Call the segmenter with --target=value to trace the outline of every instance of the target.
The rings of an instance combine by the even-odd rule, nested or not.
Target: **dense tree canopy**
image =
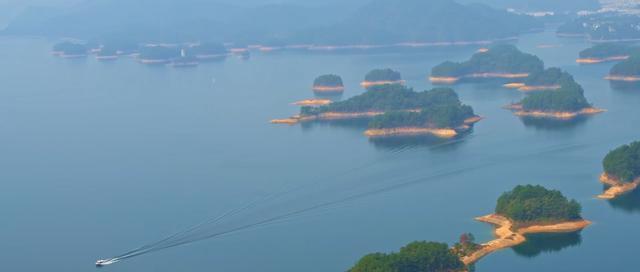
[[[459,63],[447,61],[437,66],[432,69],[431,75],[439,77],[459,77],[476,73],[532,73],[540,71],[544,69],[544,63],[537,56],[524,53],[519,50],[513,45],[504,44],[502,45],[497,45],[491,48],[486,52],[479,52],[473,55],[470,60]]]
[[[525,79],[524,83],[529,86],[537,86],[560,85],[571,84],[575,82],[572,76],[568,73],[558,68],[549,68],[547,69],[538,71],[531,74]]]
[[[525,185],[519,185],[509,192],[504,193],[498,200],[495,213],[505,216],[520,223],[566,221],[581,219],[581,205],[574,200],[569,200],[560,192],[556,190],[549,190],[541,186]]]
[[[449,249],[447,244],[431,242],[414,242],[405,246],[397,253],[386,254],[382,253],[376,253],[367,255],[360,260],[349,272],[443,272],[460,271],[464,269],[464,265],[454,253]]]
[[[523,108],[528,111],[564,112],[574,112],[579,111],[585,108],[591,107],[591,105],[586,99],[582,87],[578,84],[574,82],[569,82],[562,85],[560,89],[543,91],[532,93],[521,101]]]
[[[371,82],[382,81],[397,81],[402,80],[401,75],[400,73],[391,69],[387,68],[388,69],[375,69],[366,74],[365,79],[365,81]]]
[[[624,76],[640,76],[640,54],[634,54],[628,59],[618,63],[611,68],[610,73],[611,75]]]
[[[603,166],[606,173],[618,178],[624,182],[630,182],[640,177],[640,142],[634,142],[628,145],[624,145],[608,153],[603,162]]]
[[[325,74],[327,75],[322,75],[316,78],[314,81],[313,85],[316,86],[339,87],[343,87],[343,81],[341,77],[337,75],[331,74]]]
[[[456,93],[452,89],[444,88],[438,88],[430,91],[416,92],[414,90],[401,85],[394,84],[388,85],[375,86],[363,94],[352,97],[346,100],[315,108],[311,107],[302,107],[301,112],[304,115],[312,115],[327,112],[355,112],[378,111],[392,111],[424,108],[439,104],[451,104],[459,103],[459,99]]]
[[[373,118],[369,125],[370,128],[375,128],[380,129],[385,128],[408,127],[452,128],[455,128],[463,124],[466,119],[474,116],[473,110],[470,106],[451,103],[452,104],[436,105],[422,109],[418,112],[396,111],[388,112],[382,115]]]

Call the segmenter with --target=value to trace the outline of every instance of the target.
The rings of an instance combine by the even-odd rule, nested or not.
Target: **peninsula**
[[[480,51],[474,54],[469,61],[461,62],[454,62],[448,61],[438,65],[432,69],[431,74],[429,78],[431,82],[439,84],[453,84],[462,81],[494,79],[518,79],[523,80],[533,73],[544,70],[544,63],[536,55],[527,54],[522,52],[512,45],[503,44],[492,47],[487,50]]]
[[[312,88],[315,93],[322,94],[327,94],[340,93],[344,92],[344,86],[342,78],[340,76],[332,74],[328,74],[319,76],[315,79],[313,84],[313,88]]]
[[[523,185],[515,187],[512,191],[504,193],[498,200],[494,214],[476,218],[476,220],[494,225],[496,239],[480,245],[473,251],[461,257],[462,262],[466,265],[473,264],[485,256],[493,252],[521,244],[527,240],[526,235],[538,233],[566,233],[577,232],[587,227],[592,223],[581,218],[581,205],[574,200],[569,200],[559,191],[547,189],[541,186]]]
[[[636,189],[640,183],[640,142],[633,142],[633,143],[619,147],[608,153],[603,162],[604,173],[600,176],[600,181],[608,187],[608,189],[597,197],[601,199],[613,199],[619,196],[630,192]]]
[[[404,84],[400,73],[391,69],[387,68],[388,69],[375,69],[366,74],[365,79],[360,85],[368,89],[375,86],[388,85],[398,84],[400,85]]]

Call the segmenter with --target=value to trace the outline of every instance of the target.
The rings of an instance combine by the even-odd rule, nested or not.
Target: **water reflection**
[[[524,125],[529,128],[533,128],[537,130],[566,130],[573,129],[582,125],[586,123],[589,118],[588,116],[579,116],[575,118],[570,120],[563,120],[543,118],[527,117],[520,117]]]
[[[640,190],[636,190],[620,196],[614,199],[608,200],[609,205],[614,208],[621,210],[628,213],[636,213],[640,212]],[[609,187],[604,186],[602,190],[605,190]]]
[[[528,258],[533,258],[543,253],[547,253],[558,252],[566,248],[572,247],[580,245],[582,241],[581,232],[574,232],[572,233],[560,233],[538,234],[534,234],[526,235],[527,241],[522,244],[512,248],[517,255]]]
[[[616,81],[609,81],[611,89],[616,90],[634,92],[640,92],[640,82],[636,82]]]
[[[462,145],[473,130],[472,128],[471,130],[451,139],[445,139],[430,135],[416,135],[410,136],[388,137],[370,138],[369,142],[375,147],[382,150],[398,150],[414,148],[425,147],[435,150],[449,151],[450,150],[456,149]]]

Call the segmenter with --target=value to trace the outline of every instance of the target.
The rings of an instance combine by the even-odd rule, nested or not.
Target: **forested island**
[[[611,69],[608,76],[605,78],[611,81],[636,82],[640,81],[640,54],[634,54],[627,59],[614,65]]]
[[[385,69],[375,69],[367,73],[364,80],[361,84],[363,87],[368,88],[375,86],[383,85],[396,84],[404,84],[400,73],[391,69],[387,68]]]
[[[432,134],[444,138],[449,138],[457,136],[460,132],[464,132],[470,129],[472,124],[480,120],[471,107],[461,103],[457,95],[452,89],[444,88],[438,88],[423,93],[425,94],[424,103],[418,111],[388,111],[381,115],[375,116],[368,125],[369,129],[364,134],[370,137],[383,137],[405,135],[409,135]]]
[[[518,103],[510,105],[506,108],[513,110],[517,116],[524,116],[540,118],[550,118],[562,120],[569,120],[580,116],[600,113],[604,111],[596,108],[589,103],[585,97],[583,88],[569,75],[561,72],[557,82],[560,87],[552,90],[545,90],[531,93]]]
[[[568,233],[580,231],[592,223],[583,219],[581,215],[581,206],[577,201],[567,199],[560,191],[547,189],[541,186],[527,185],[519,185],[512,190],[501,195],[497,202],[494,214],[476,218],[479,221],[496,225],[495,234],[497,239],[480,245],[478,249],[462,257],[462,261],[468,265],[476,262],[481,258],[495,251],[524,243],[527,239],[525,235],[537,233]]]
[[[60,43],[54,44],[52,52],[53,54],[64,58],[69,58],[86,57],[88,54],[90,49],[86,44],[66,41]]]
[[[621,146],[609,152],[604,158],[603,163],[604,173],[600,176],[600,181],[609,187],[604,193],[598,196],[600,199],[612,199],[632,191],[636,189],[640,183],[640,142],[637,141],[630,144]]]
[[[523,79],[536,72],[544,70],[544,63],[537,56],[521,52],[515,46],[507,44],[493,46],[487,50],[483,50],[473,55],[470,60],[463,62],[454,62],[448,61],[434,67],[431,72],[430,79],[432,82],[442,84],[452,84],[464,80],[493,79]]]
[[[417,92],[412,89],[399,84],[382,85],[372,86],[364,93],[345,100],[326,104],[318,103],[319,106],[302,106],[299,115],[286,119],[280,119],[272,120],[271,123],[293,124],[312,121],[328,121],[358,119],[369,119],[368,129],[364,134],[370,137],[382,137],[412,135],[434,135],[439,137],[448,138],[456,136],[461,132],[468,131],[474,123],[478,122],[481,118],[474,114],[473,109],[469,106],[462,104],[457,94],[451,88],[437,88],[427,91]]]
[[[613,12],[607,13],[598,13],[586,16],[581,16],[559,27],[557,32],[559,36],[569,36],[584,37],[592,41],[603,42],[626,41],[634,41],[640,39],[640,17],[636,15],[624,14]]]
[[[582,64],[593,64],[605,62],[615,61],[619,61],[628,59],[632,53],[638,51],[637,48],[630,46],[626,44],[612,43],[601,43],[581,51],[579,54],[579,57],[576,62]]]
[[[429,242],[413,242],[401,248],[400,252],[387,254],[383,253],[377,253],[369,254],[361,258],[354,267],[348,270],[350,272],[419,272],[423,271],[436,272],[455,272],[465,270],[465,266],[454,252],[445,243]]]
[[[312,88],[314,92],[319,93],[342,93],[344,90],[344,86],[342,78],[340,76],[333,74],[326,74],[318,77],[314,80]]]
[[[568,73],[558,68],[550,68],[543,70],[532,73],[521,83],[511,83],[503,85],[508,88],[516,88],[519,90],[524,92],[535,91],[556,90],[561,88],[562,85],[570,83],[574,81],[573,77]]]

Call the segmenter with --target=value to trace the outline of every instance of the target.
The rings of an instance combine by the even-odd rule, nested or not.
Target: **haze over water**
[[[139,257],[105,268],[109,271],[346,271],[365,253],[394,251],[413,240],[430,240],[452,243],[464,232],[473,232],[481,242],[492,238],[491,227],[472,219],[493,212],[496,197],[518,184],[533,183],[556,189],[584,204],[583,216],[595,223],[577,237],[569,237],[562,251],[523,256],[508,248],[479,261],[476,271],[608,271],[635,271],[634,252],[620,248],[633,248],[640,237],[634,229],[640,222],[638,201],[610,204],[593,198],[603,189],[598,180],[601,159],[610,149],[638,138],[640,90],[613,90],[604,78],[612,64],[585,66],[575,64],[576,53],[590,45],[582,40],[558,39],[552,32],[525,35],[516,43],[521,50],[540,56],[548,67],[557,66],[573,74],[592,104],[610,111],[570,125],[524,122],[501,107],[522,97],[522,93],[486,83],[454,86],[463,101],[486,119],[476,125],[473,133],[459,141],[431,143],[417,142],[373,143],[361,134],[363,129],[337,125],[279,126],[268,124],[269,119],[290,116],[299,110],[289,103],[314,96],[309,88],[316,75],[335,72],[345,79],[345,98],[364,92],[359,84],[367,71],[388,66],[401,72],[409,85],[421,90],[432,87],[425,79],[431,67],[445,60],[465,60],[480,47],[438,48],[407,54],[306,54],[290,52],[256,53],[248,60],[234,58],[189,69],[144,66],[124,57],[114,62],[98,62],[92,58],[71,60],[55,58],[48,53],[53,42],[36,39],[0,38],[0,139],[3,143],[0,164],[4,187],[0,191],[0,213],[5,216],[0,228],[0,271],[89,271],[97,258],[109,257],[158,239],[280,189],[310,184],[298,193],[250,211],[244,221],[399,184],[411,184],[322,210],[291,221]],[[541,44],[562,45],[555,48],[537,48]]]

